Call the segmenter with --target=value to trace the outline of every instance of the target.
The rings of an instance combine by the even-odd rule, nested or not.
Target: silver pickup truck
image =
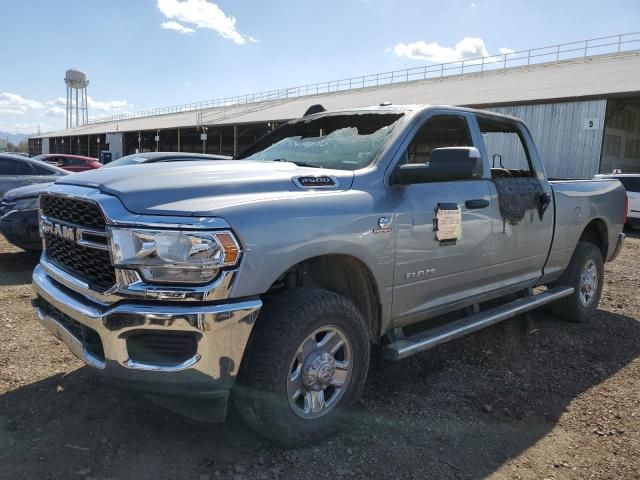
[[[221,421],[232,396],[243,418],[261,434],[288,447],[312,443],[333,433],[365,384],[371,347],[382,348],[386,359],[398,360],[550,302],[557,316],[583,322],[596,311],[603,284],[603,262],[614,260],[624,241],[625,192],[618,180],[548,181],[527,125],[515,118],[464,108],[387,105],[369,108],[315,113],[287,123],[256,142],[235,160],[137,165],[92,171],[62,178],[40,197],[40,228],[46,247],[33,276],[39,320],[90,367],[113,381],[138,389],[162,406]]]

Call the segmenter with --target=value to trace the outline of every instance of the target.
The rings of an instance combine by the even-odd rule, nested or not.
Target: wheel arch
[[[353,255],[337,253],[319,255],[307,258],[285,269],[272,284],[264,296],[266,301],[271,297],[287,290],[306,287],[323,288],[339,294],[353,302],[358,308],[364,317],[367,323],[371,340],[375,343],[379,340],[381,331],[381,300],[379,287],[372,271],[365,262]]]
[[[584,241],[592,243],[598,247],[602,254],[603,260],[606,260],[609,248],[608,233],[608,227],[605,221],[601,218],[597,218],[592,220],[585,226],[579,239],[579,242]]]

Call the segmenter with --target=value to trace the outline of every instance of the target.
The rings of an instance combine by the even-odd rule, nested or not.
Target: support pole
[[[206,152],[207,136],[208,128],[206,127],[201,127],[201,135],[204,135],[204,138],[202,140],[202,153],[205,154]]]
[[[234,125],[233,134],[233,155],[234,157],[237,155],[238,145],[238,130],[237,125]]]
[[[78,89],[74,89],[76,90],[76,117],[75,126],[78,127],[79,115],[79,103],[78,105],[79,94]]]
[[[68,85],[66,88],[66,100],[67,98],[66,105],[66,128],[69,129],[70,127],[70,118],[69,118],[71,106],[70,103],[70,93]]]
[[[177,146],[177,151],[180,152],[181,152],[181,132],[180,128],[178,128],[177,133],[177,137],[178,141]]]

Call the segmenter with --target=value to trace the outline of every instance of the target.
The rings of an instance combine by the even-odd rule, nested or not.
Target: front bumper
[[[224,398],[225,403],[238,372],[247,341],[262,304],[260,299],[221,305],[191,303],[187,306],[165,303],[122,303],[108,307],[93,304],[55,281],[38,265],[33,274],[33,284],[37,298],[34,302],[41,324],[66,344],[71,351],[88,365],[119,384],[139,390],[148,395],[189,397],[193,399]],[[127,340],[133,336],[147,334],[170,336],[174,334],[191,335],[197,340],[194,355],[179,363],[142,361],[133,357]]]

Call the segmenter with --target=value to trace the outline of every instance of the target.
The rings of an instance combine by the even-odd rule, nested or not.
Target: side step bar
[[[574,287],[558,286],[539,294],[519,299],[479,313],[474,314],[451,323],[422,332],[410,337],[403,337],[399,338],[385,347],[384,352],[385,358],[392,360],[399,360],[429,349],[446,342],[453,340],[495,324],[507,319],[534,309],[543,305],[573,294]]]

